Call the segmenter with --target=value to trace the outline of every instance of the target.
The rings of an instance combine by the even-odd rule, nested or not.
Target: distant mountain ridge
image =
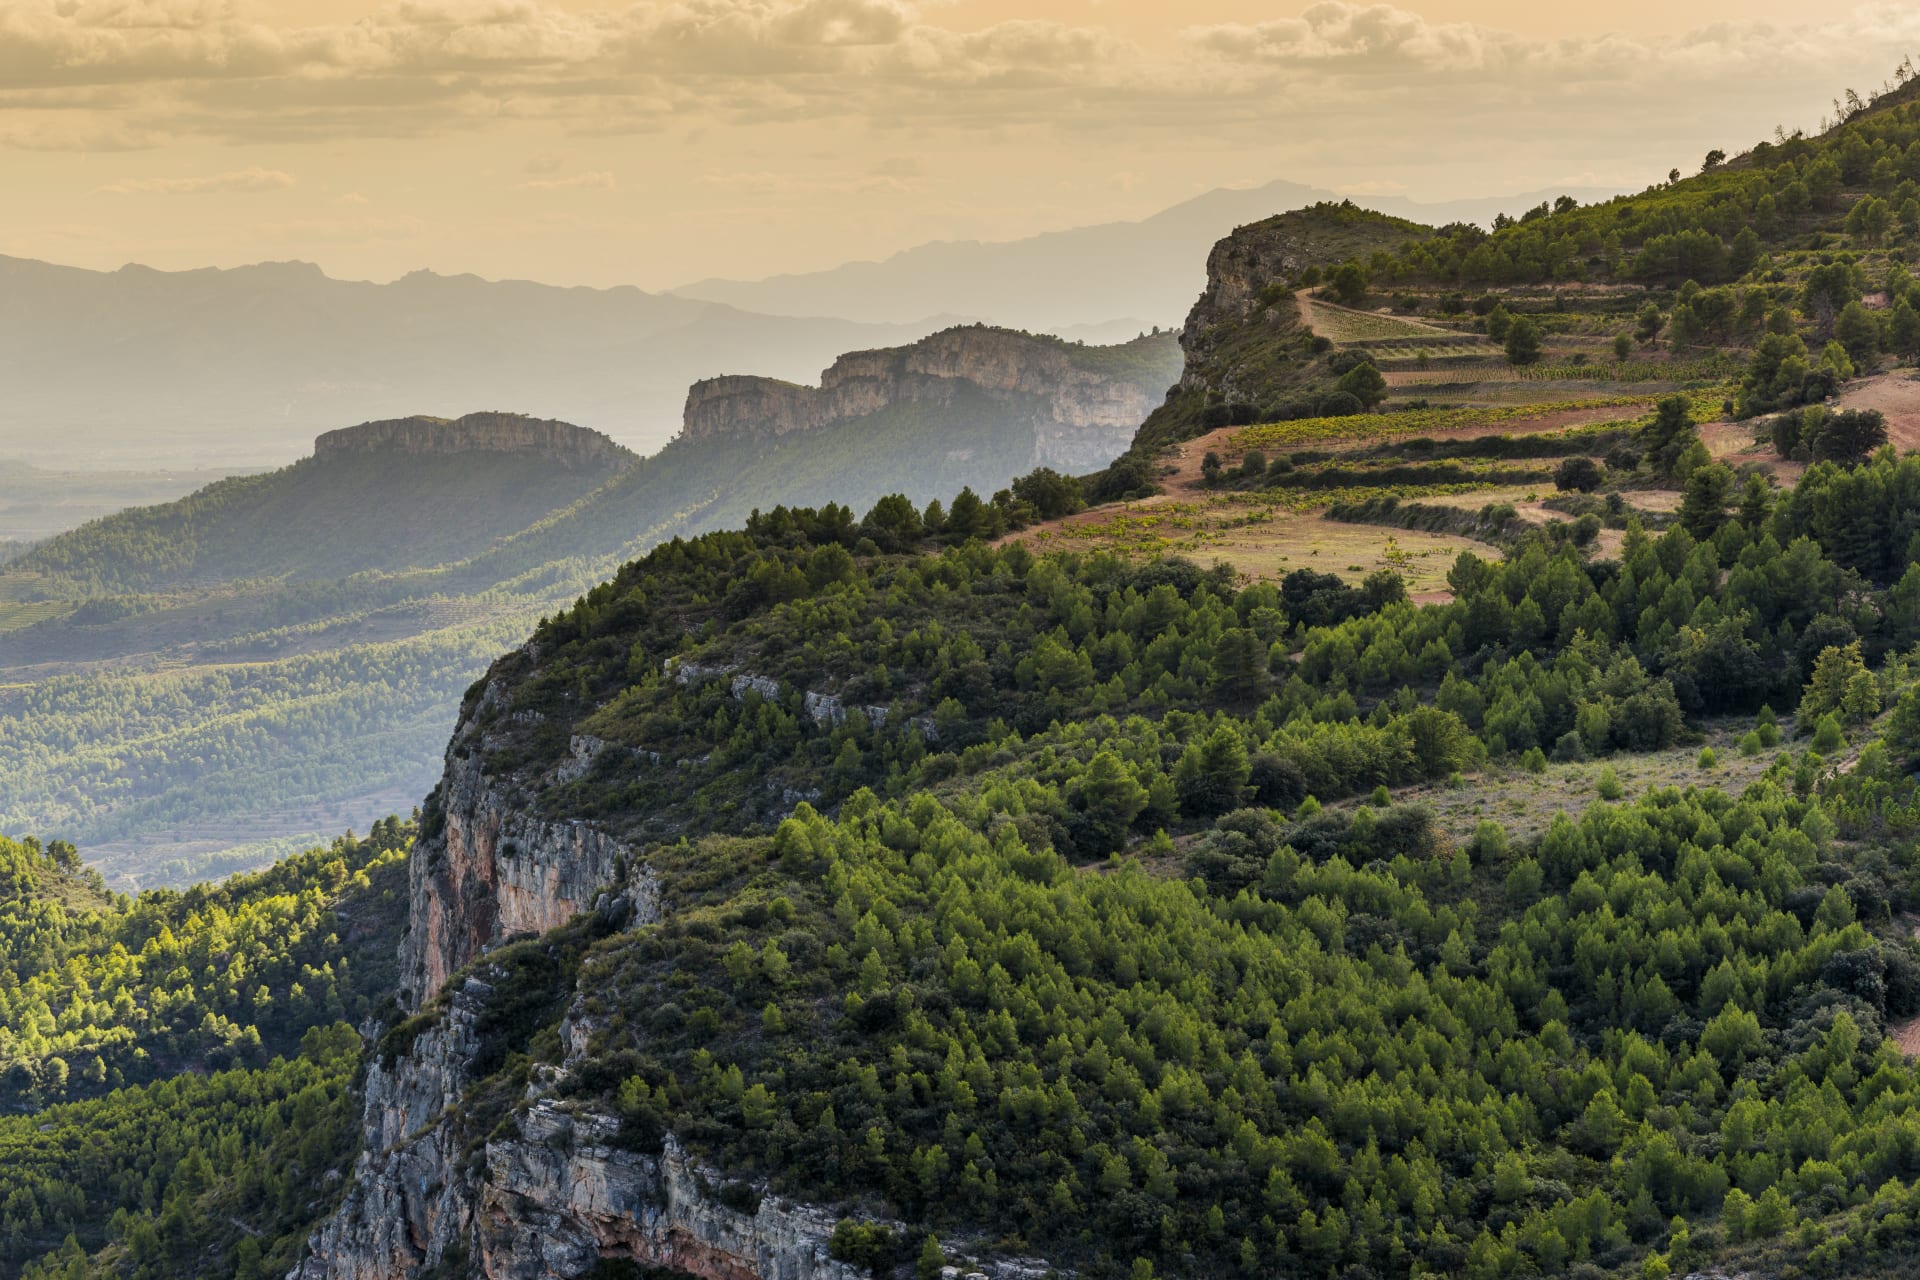
[[[326,433],[317,439],[313,456],[274,472],[219,481],[175,502],[120,512],[49,540],[9,567],[10,571],[111,592],[147,592],[245,579],[314,580],[372,571],[395,572],[460,560],[573,503],[634,463],[638,456],[600,435],[568,424],[486,412],[455,420],[419,417],[371,423]]]
[[[947,502],[965,486],[987,496],[1041,462],[1097,466],[1117,455],[1181,369],[1170,332],[1109,349],[1052,338],[965,326],[904,348],[864,348],[834,366],[865,371],[862,398],[782,424],[776,397],[822,393],[765,377],[734,379],[758,391],[735,404],[724,428],[692,408],[681,434],[644,459],[599,434],[561,421],[495,412],[373,421],[321,434],[310,457],[270,473],[223,480],[174,502],[122,512],[55,537],[0,570],[0,827],[61,832],[86,841],[108,873],[133,881],[167,864],[236,866],[271,838],[368,821],[426,790],[461,693],[492,656],[625,560],[663,542],[744,523],[753,510],[841,503],[862,513],[889,492]]]
[[[635,456],[602,433],[553,420],[542,420],[512,413],[486,412],[469,414],[454,420],[420,416],[365,423],[320,434],[314,442],[314,458],[381,452],[410,456],[427,457],[472,453],[512,454],[568,465],[606,465],[622,467],[631,463]]]
[[[706,280],[660,294],[629,287],[577,288],[418,271],[389,283],[337,280],[307,261],[167,272],[135,264],[104,272],[0,255],[0,454],[55,468],[254,468],[282,465],[334,424],[405,416],[424,406],[489,404],[597,429],[640,453],[653,452],[676,433],[685,389],[695,381],[744,370],[795,382],[808,379],[840,353],[907,344],[959,321],[1111,341],[1177,322],[1205,281],[1199,267],[1212,244],[1238,226],[1328,198],[1331,192],[1280,181],[1259,188],[1210,192],[1145,219],[1060,231],[1003,243],[933,243],[875,261],[761,281]],[[1434,223],[1521,211],[1555,192],[1425,206],[1395,198],[1359,197],[1365,206]]]
[[[1032,465],[1079,472],[1103,466],[1125,448],[1135,428],[1160,401],[1179,370],[1179,355],[1171,333],[1144,337],[1115,347],[1087,348],[1049,337],[983,326],[948,329],[902,348],[848,353],[825,369],[816,388],[764,377],[735,375],[698,382],[690,389],[683,420],[683,440],[698,441],[737,436],[764,438],[851,422],[905,404],[950,409],[967,388],[983,394],[993,407],[983,410],[990,418],[1029,419],[1035,432]]]
[[[590,289],[417,272],[387,284],[332,279],[311,263],[270,263],[238,268],[164,272],[134,265],[106,273],[0,256],[0,453],[46,466],[250,467],[280,465],[301,454],[314,435],[342,423],[401,417],[427,406],[478,404],[538,413],[603,432],[640,453],[655,450],[677,430],[686,386],[699,378],[746,368],[792,378],[809,377],[842,351],[908,342],[940,327],[938,320],[891,326],[755,315],[724,305],[624,288]]]
[[[1203,265],[1210,247],[1239,226],[1340,197],[1336,192],[1282,180],[1246,189],[1218,188],[1144,219],[1078,227],[1004,242],[940,241],[909,248],[880,261],[852,262],[824,271],[773,276],[762,280],[705,279],[672,290],[678,296],[724,303],[772,315],[836,315],[859,321],[901,323],[936,313],[969,315],[997,325],[1052,332],[1082,326],[1175,327],[1205,283]],[[1614,189],[1570,186],[1503,197],[1429,203],[1388,196],[1352,196],[1361,207],[1433,226],[1462,221],[1489,224],[1499,212],[1516,215],[1565,193],[1584,202],[1616,195]]]

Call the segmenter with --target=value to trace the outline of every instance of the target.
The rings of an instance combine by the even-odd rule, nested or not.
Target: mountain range
[[[289,462],[315,434],[345,422],[481,407],[551,417],[603,432],[638,453],[652,453],[674,435],[688,384],[739,371],[803,381],[841,352],[908,343],[962,319],[1110,344],[1177,323],[1200,286],[1206,248],[1237,225],[1318,201],[1327,192],[1277,181],[1255,189],[1214,191],[1146,219],[1069,230],[1003,243],[937,243],[886,260],[759,282],[704,281],[664,294],[632,288],[574,288],[419,271],[389,283],[337,280],[304,261],[172,272],[131,265],[107,273],[0,256],[0,456],[60,469],[257,469]],[[1425,206],[1391,197],[1360,202],[1427,221],[1489,220],[1497,209],[1522,210],[1550,197],[1538,194]]]
[[[1175,327],[1204,283],[1207,250],[1236,227],[1280,213],[1343,198],[1331,191],[1281,180],[1254,187],[1215,189],[1141,220],[1109,222],[1002,242],[944,241],[913,247],[878,261],[853,262],[824,271],[780,275],[756,281],[706,279],[677,288],[673,293],[772,315],[828,315],[871,323],[910,323],[941,312],[980,317],[995,323],[1112,343],[1152,326]],[[1565,194],[1585,203],[1612,196],[1611,189],[1574,187],[1429,204],[1394,196],[1354,196],[1354,204],[1435,227],[1463,221],[1488,226],[1502,212],[1516,216]]]
[[[113,469],[136,465],[254,467],[284,464],[320,431],[369,418],[392,419],[449,405],[534,413],[603,431],[638,452],[652,452],[674,434],[687,385],[698,378],[749,369],[787,378],[806,378],[844,350],[906,342],[941,327],[939,320],[899,326],[756,315],[718,304],[623,288],[587,289],[417,272],[387,284],[334,280],[312,264],[295,262],[171,273],[135,266],[100,272],[0,257],[0,377],[9,392],[0,404],[0,453],[43,465]]]
[[[0,573],[0,785],[92,836],[258,819],[261,805],[349,797],[402,756],[426,777],[397,814],[225,882],[118,895],[67,839],[0,835],[0,1280],[1728,1280],[1905,1280],[1920,1272],[1920,534],[1920,196],[1920,81],[1910,67],[1818,137],[1783,135],[1631,198],[1549,208],[1495,229],[1435,228],[1332,202],[1244,224],[1213,245],[1178,341],[1159,333],[1108,349],[976,325],[837,357],[811,385],[740,370],[690,387],[677,439],[643,460],[592,429],[504,412],[370,421],[322,434],[306,460],[52,538]],[[864,513],[812,495],[963,480],[957,493],[882,493]]]

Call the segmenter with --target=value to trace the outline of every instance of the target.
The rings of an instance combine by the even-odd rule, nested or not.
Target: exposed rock
[[[1315,360],[1292,285],[1309,267],[1326,268],[1352,257],[1365,257],[1371,248],[1394,248],[1432,233],[1417,225],[1370,212],[1347,203],[1316,205],[1243,226],[1218,242],[1208,256],[1206,288],[1189,313],[1179,337],[1185,363],[1179,382],[1167,399],[1142,426],[1137,442],[1154,449],[1198,433],[1203,428],[1202,413],[1209,406],[1245,406],[1256,413],[1277,412],[1291,400],[1311,400],[1332,386],[1325,364]]]
[[[906,347],[849,353],[824,371],[818,388],[767,378],[734,375],[704,380],[690,388],[683,419],[683,439],[704,440],[730,436],[763,439],[818,429],[864,417],[901,403],[951,404],[967,390],[979,392],[1030,419],[1037,435],[1033,463],[1078,471],[1103,464],[1125,447],[1134,429],[1162,398],[1161,374],[1150,371],[1118,376],[1084,357],[1084,350],[1055,339],[974,325],[946,330]]]
[[[569,742],[569,758],[555,768],[555,780],[561,783],[573,782],[586,775],[594,766],[611,745],[602,739],[589,735],[573,735]]]
[[[731,674],[734,669],[731,665],[706,664],[684,661],[677,658],[667,658],[664,670],[673,678],[676,683],[684,685],[696,683],[701,680]]]
[[[444,1015],[389,1066],[370,1062],[366,1086],[366,1145],[342,1207],[309,1240],[309,1255],[289,1273],[289,1280],[405,1280],[432,1266],[454,1262],[490,1280],[557,1280],[578,1276],[604,1257],[623,1257],[713,1280],[859,1280],[861,1272],[828,1257],[827,1244],[837,1218],[822,1210],[764,1197],[752,1214],[728,1206],[712,1190],[727,1180],[717,1171],[697,1167],[671,1140],[657,1157],[614,1146],[619,1121],[596,1113],[575,1114],[540,1096],[516,1119],[517,1136],[486,1142],[484,1170],[466,1165],[457,1141],[457,1105],[469,1081],[467,1065],[478,1047],[473,1028],[493,988],[471,976],[452,997]],[[557,1084],[567,1073],[549,1068],[541,1088]]]
[[[1188,315],[1179,340],[1187,358],[1179,386],[1183,389],[1215,393],[1230,401],[1256,398],[1271,376],[1271,358],[1262,350],[1258,363],[1233,359],[1231,350],[1263,335],[1284,339],[1300,329],[1300,310],[1287,283],[1311,261],[1289,224],[1276,219],[1243,227],[1217,243],[1208,258],[1207,287]]]
[[[843,723],[851,710],[857,710],[872,724],[877,726],[885,723],[889,715],[889,708],[885,706],[868,705],[849,708],[840,697],[810,691],[804,695],[803,704],[807,714],[815,723],[830,727]]]
[[[535,455],[568,465],[623,467],[636,459],[633,454],[600,432],[553,420],[542,420],[511,413],[485,412],[469,414],[454,420],[423,416],[371,422],[327,432],[315,438],[314,457],[319,458],[355,453],[389,452],[417,456],[484,452]]]
[[[469,977],[453,996],[440,1020],[415,1038],[409,1051],[388,1065],[372,1057],[366,1073],[363,1147],[348,1194],[337,1212],[309,1239],[309,1254],[289,1275],[288,1280],[398,1280],[437,1262],[465,1236],[471,1217],[472,1194],[454,1165],[459,1153],[443,1119],[468,1085],[468,1065],[478,1046],[474,1028],[491,987],[479,977]]]
[[[703,664],[670,658],[664,664],[664,672],[677,683],[684,684],[730,676],[729,690],[733,699],[743,700],[750,691],[770,701],[780,698],[783,686],[777,679],[750,673],[738,673],[732,664]],[[803,691],[802,710],[809,720],[822,727],[836,727],[845,721],[850,712],[858,710],[872,726],[884,725],[892,714],[891,708],[878,704],[849,705],[839,696],[816,691]],[[911,717],[908,722],[927,742],[937,739],[937,731],[932,716]],[[562,764],[563,771],[571,766]]]
[[[410,899],[408,931],[401,945],[402,999],[415,1010],[431,999],[450,974],[497,943],[515,935],[545,933],[586,908],[613,879],[626,851],[624,844],[584,821],[549,822],[534,815],[483,772],[480,720],[464,720],[449,746],[438,800],[443,819],[438,830],[420,840],[409,862]],[[478,705],[488,707],[489,690]]]
[[[506,1131],[472,1114],[470,1092],[488,1004],[507,971],[475,959],[506,937],[549,929],[588,909],[613,929],[656,923],[664,911],[658,881],[613,837],[587,824],[538,817],[536,782],[487,775],[488,745],[504,746],[526,730],[506,690],[507,671],[532,667],[538,657],[529,647],[503,661],[467,707],[450,745],[433,823],[410,856],[410,927],[401,947],[405,1005],[426,1011],[401,1027],[413,1037],[369,1058],[365,1079],[363,1149],[337,1211],[315,1231],[288,1280],[420,1280],[423,1274],[508,1280],[573,1280],[604,1258],[629,1259],[711,1280],[861,1280],[862,1271],[830,1258],[828,1244],[839,1214],[824,1207],[789,1202],[699,1165],[669,1137],[656,1155],[622,1147],[618,1119],[555,1095],[584,1067],[603,1024],[582,987],[575,989],[559,1026],[564,1062],[538,1064]],[[541,777],[583,774],[613,746],[590,735],[576,734],[565,761]],[[978,1267],[991,1280],[1040,1280],[1045,1265],[1017,1259]],[[731,677],[733,672],[686,663],[668,667],[676,679]],[[728,686],[738,694],[780,689],[772,679],[745,675]],[[452,992],[442,992],[452,974],[471,964]]]
[[[779,681],[769,677],[744,674],[735,676],[731,686],[731,694],[736,699],[743,700],[749,692],[756,692],[765,700],[776,700],[779,696],[781,687]]]
[[[715,1171],[698,1169],[670,1138],[659,1157],[626,1151],[613,1144],[619,1121],[598,1114],[571,1114],[544,1098],[518,1119],[519,1136],[486,1144],[487,1175],[480,1192],[478,1230],[484,1272],[492,1280],[559,1280],[581,1274],[602,1257],[622,1257],[712,1280],[863,1280],[863,1271],[829,1258],[827,1247],[836,1219],[823,1211],[765,1196],[751,1214],[722,1203],[710,1189],[723,1179]]]

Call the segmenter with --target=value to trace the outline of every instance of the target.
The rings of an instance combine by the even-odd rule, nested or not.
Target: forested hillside
[[[948,1263],[1011,1278],[1282,1276],[1290,1280],[1910,1276],[1920,1261],[1920,468],[1912,328],[1920,110],[1906,81],[1823,136],[1780,140],[1597,210],[1564,201],[1488,233],[1413,228],[1332,206],[1223,240],[1186,332],[1183,385],[1118,466],[1084,480],[1041,468],[991,491],[802,506],[754,503],[672,449],[518,537],[427,575],[348,580],[341,599],[419,587],[548,602],[603,566],[554,549],[644,492],[667,514],[626,534],[656,545],[548,615],[471,686],[416,832],[400,823],[221,889],[111,900],[66,846],[0,846],[18,902],[1,1051],[18,1120],[2,1198],[32,1280],[117,1275],[384,1276],[716,1274],[934,1276]],[[810,474],[793,441],[760,441],[755,484]],[[169,815],[193,797],[165,751],[142,800]],[[85,716],[45,703],[43,780]],[[326,1177],[349,1157],[347,1080],[362,1088],[362,1159],[344,1185]],[[165,1138],[207,1087],[230,1090],[174,1155]],[[277,726],[238,684],[220,694],[263,744]],[[828,431],[820,474],[859,449]]]
[[[1450,605],[1413,607],[1388,580],[1353,589],[1311,574],[1248,587],[1175,561],[1146,565],[965,546],[912,558],[927,530],[902,503],[869,514],[773,512],[738,533],[667,545],[588,596],[495,672],[511,696],[468,711],[495,771],[536,785],[544,813],[593,820],[631,842],[662,883],[664,924],[632,934],[573,933],[479,962],[490,983],[518,992],[526,1036],[504,1043],[509,1083],[479,1081],[455,1134],[496,1125],[498,1100],[565,1058],[562,1106],[613,1112],[642,1151],[670,1133],[734,1176],[907,1224],[842,1232],[848,1258],[914,1257],[926,1235],[1035,1251],[1088,1274],[1250,1274],[1632,1272],[1728,1259],[1910,1258],[1902,1227],[1916,1174],[1904,1141],[1920,1086],[1889,1033],[1920,1010],[1920,959],[1900,918],[1918,890],[1902,848],[1915,819],[1912,573],[1892,581],[1832,559],[1858,529],[1797,530],[1794,504],[1726,521],[1711,539],[1631,531],[1619,563],[1534,534],[1501,564],[1462,556]],[[1513,842],[1495,815],[1454,829],[1395,792],[1430,779],[1453,786],[1501,756],[1556,777],[1563,811],[1540,838]],[[1760,763],[1742,795],[1721,792],[1705,755],[1685,786],[1621,787],[1595,763],[1702,741],[1730,712]],[[574,1022],[598,1028],[586,1050],[532,1029],[571,1007]],[[1826,639],[1805,670],[1753,637]],[[1807,504],[1858,478],[1836,468],[1802,483]],[[1769,703],[1799,708],[1800,741],[1786,743]],[[820,716],[819,694],[886,713]],[[1898,703],[1889,744],[1870,725],[1879,707]]]
[[[1893,260],[1915,233],[1864,225],[1879,158],[1821,209],[1768,229],[1737,281],[1648,277],[1675,209],[1711,210],[1738,174],[1905,146],[1920,117],[1899,94],[1841,128],[1593,212],[1553,207],[1477,241],[1458,229],[1334,265],[1263,275],[1288,249],[1264,226],[1225,242],[1187,333],[1189,404],[1144,432],[1130,463],[1088,483],[1036,474],[990,499],[761,511],[741,531],[667,543],[582,597],[470,691],[443,785],[426,806],[404,994],[421,1009],[388,1035],[397,1070],[442,1070],[457,1027],[481,1028],[443,1121],[371,1162],[301,1275],[521,1264],[521,1226],[652,1263],[658,1242],[524,1176],[539,1158],[605,1168],[590,1141],[711,1171],[710,1197],[755,1223],[798,1202],[828,1211],[833,1256],[882,1276],[953,1262],[1100,1276],[1906,1275],[1920,1256],[1920,1088],[1913,834],[1920,819],[1920,570],[1911,562],[1920,478],[1897,360],[1911,285]],[[556,831],[587,823],[620,848],[599,904],[539,941],[512,942],[491,913],[525,904],[472,886],[524,882],[567,854],[475,837],[500,803]],[[1565,220],[1620,229],[1621,256],[1497,281],[1475,273]],[[404,1175],[485,1132],[492,1162],[424,1198]],[[368,1251],[364,1223],[433,1203],[436,1227],[395,1255]],[[1323,526],[1385,543],[1379,572],[1319,554]]]
[[[30,590],[37,574],[50,592],[82,599],[132,595],[250,579],[335,579],[358,573],[391,573],[460,561],[583,497],[638,460],[604,437],[559,424],[581,453],[491,447],[485,442],[492,423],[525,429],[546,425],[512,415],[471,415],[464,447],[431,453],[385,448],[323,452],[275,472],[220,481],[173,503],[127,510],[52,539],[9,567],[9,574]],[[361,433],[388,424],[366,424]]]
[[[151,892],[134,901],[108,894],[69,844],[0,839],[0,1275],[84,1276],[90,1254],[103,1271],[148,1277],[269,1276],[281,1273],[357,1147],[357,1105],[351,1089],[361,1049],[352,1025],[380,1011],[392,990],[395,937],[403,920],[409,825],[388,819],[363,840],[347,838],[215,888]]]

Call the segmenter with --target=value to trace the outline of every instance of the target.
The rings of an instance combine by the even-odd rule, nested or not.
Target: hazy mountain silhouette
[[[724,305],[622,288],[574,288],[417,272],[389,284],[333,280],[314,265],[296,262],[174,272],[135,266],[100,272],[0,256],[0,454],[65,465],[262,466],[300,457],[316,433],[344,422],[396,417],[449,404],[536,413],[603,431],[641,453],[658,448],[677,430],[688,385],[699,378],[746,369],[793,379],[810,378],[842,351],[908,342],[943,326],[939,319],[894,326],[748,314]]]
[[[1176,326],[1204,283],[1207,251],[1234,227],[1340,196],[1334,192],[1281,180],[1254,188],[1213,190],[1140,221],[1099,224],[1003,242],[941,241],[910,248],[881,261],[854,262],[824,271],[776,276],[758,281],[706,279],[673,290],[680,297],[718,302],[774,316],[832,315],[872,323],[903,323],[937,312],[962,314],[999,325],[1056,332],[1090,341],[1117,341],[1146,326]],[[1398,197],[1354,197],[1362,206],[1433,226],[1462,221],[1489,223],[1500,212],[1518,213],[1564,193],[1586,202],[1615,194],[1609,190],[1569,188],[1507,196],[1427,204]]]

